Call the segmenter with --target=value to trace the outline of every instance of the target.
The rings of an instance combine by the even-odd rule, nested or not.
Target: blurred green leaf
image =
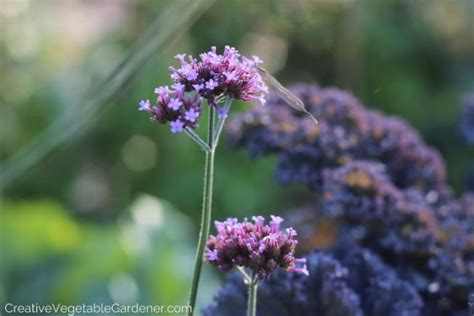
[[[166,305],[183,304],[187,293],[191,277],[190,267],[194,257],[194,232],[190,220],[175,210],[169,203],[149,195],[142,195],[132,204],[129,211],[115,223],[104,226],[82,222],[74,222],[64,209],[56,203],[48,201],[24,202],[3,202],[3,208],[0,214],[0,240],[1,266],[0,270],[1,290],[0,302],[31,303],[30,302],[76,304],[100,302],[107,303],[117,302],[125,304],[133,303]],[[201,286],[206,289],[201,297],[201,305],[209,302],[212,294],[218,285],[214,276],[208,273]]]
[[[87,91],[74,106],[70,106],[51,126],[37,137],[27,146],[14,155],[5,165],[0,165],[0,189],[8,184],[24,171],[40,160],[58,145],[75,137],[78,133],[83,132],[86,125],[91,123],[104,109],[104,105],[113,97],[117,95],[128,82],[146,63],[153,55],[167,47],[169,43],[184,33],[206,9],[213,0],[194,0],[192,1],[175,1],[171,7],[164,11],[160,15],[123,60],[101,83],[94,85],[91,91]]]

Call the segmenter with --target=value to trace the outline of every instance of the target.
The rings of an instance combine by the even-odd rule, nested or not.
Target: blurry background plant
[[[439,150],[446,162],[448,181],[458,195],[463,189],[464,173],[474,155],[474,146],[467,147],[458,131],[460,99],[474,86],[474,6],[470,0],[417,2],[409,1],[222,1],[214,3],[207,1],[49,1],[5,0],[0,3],[0,182],[3,198],[1,218],[1,300],[24,302],[34,298],[40,302],[60,300],[71,302],[117,299],[110,289],[117,283],[115,293],[137,293],[137,298],[161,304],[184,301],[190,276],[176,268],[176,261],[160,269],[162,256],[183,258],[183,266],[196,240],[181,237],[182,246],[170,247],[167,237],[156,236],[147,251],[130,253],[121,241],[123,226],[133,225],[133,205],[145,193],[171,202],[182,215],[170,210],[171,215],[183,218],[180,231],[184,231],[188,221],[199,221],[200,195],[202,155],[188,139],[174,136],[143,119],[136,109],[136,101],[166,79],[168,63],[179,50],[196,54],[214,45],[220,48],[227,44],[237,47],[246,55],[256,54],[265,61],[264,66],[283,82],[304,81],[339,87],[351,91],[365,104],[387,113],[400,115],[419,131],[426,142]],[[269,157],[252,163],[244,152],[230,150],[223,141],[216,168],[226,171],[216,175],[214,218],[244,217],[259,209],[280,213],[312,194],[299,186],[279,187],[272,177],[277,158]],[[124,57],[125,61],[117,72],[112,72]],[[237,103],[235,107],[244,110],[247,106]]]
[[[474,288],[474,193],[467,191],[459,200],[454,197],[447,182],[444,163],[438,152],[424,143],[416,131],[399,118],[386,116],[364,107],[352,95],[337,89],[322,89],[314,85],[298,84],[290,88],[303,100],[308,110],[321,120],[317,126],[309,119],[291,111],[275,96],[270,96],[266,108],[258,108],[234,118],[229,126],[230,138],[233,144],[246,148],[253,157],[272,154],[278,157],[276,176],[278,181],[284,184],[303,184],[313,192],[312,199],[297,202],[287,215],[301,234],[305,251],[344,245],[354,248],[361,245],[373,251],[388,265],[396,271],[396,275],[423,299],[411,315],[467,315],[468,295]],[[370,301],[379,302],[376,309],[366,301],[364,286],[356,287],[351,291],[360,304],[354,304],[345,312],[338,312],[331,307],[327,310],[307,308],[322,315],[358,315],[361,307],[365,315],[379,315],[383,309],[390,315],[404,315],[398,305],[382,297],[386,295],[376,290]],[[306,300],[318,295],[339,296],[337,286],[323,287],[327,294],[312,293]],[[402,293],[395,280],[381,281],[396,296]],[[219,301],[230,298],[224,287],[217,299],[217,306],[211,314],[219,315]],[[280,307],[293,314],[291,305],[297,304],[301,297],[296,297]],[[272,298],[284,281],[274,280],[278,286],[269,288],[268,298]],[[348,277],[352,279],[360,267],[348,268]],[[319,286],[316,278],[306,286]],[[235,290],[233,296],[238,300]]]

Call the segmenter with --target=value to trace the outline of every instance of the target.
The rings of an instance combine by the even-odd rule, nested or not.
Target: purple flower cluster
[[[163,86],[155,88],[155,95],[157,93],[156,106],[152,106],[150,100],[142,100],[139,104],[139,110],[149,112],[152,120],[163,124],[169,122],[173,133],[181,132],[186,127],[197,128],[197,122],[201,114],[201,105],[205,99],[211,107],[216,107],[221,117],[226,115],[224,107],[218,109],[218,104],[227,97],[244,101],[265,103],[265,96],[269,91],[255,67],[262,62],[256,55],[251,59],[241,56],[235,48],[226,46],[222,54],[217,54],[215,46],[208,52],[200,54],[200,61],[189,55],[179,53],[176,57],[180,63],[180,68],[170,67],[171,75],[173,82],[172,86]]]
[[[250,222],[246,219],[241,223],[234,219],[228,219],[223,222],[215,222],[217,232],[217,236],[210,236],[208,240],[205,255],[206,260],[220,269],[227,272],[235,266],[245,267],[249,269],[261,279],[268,277],[271,272],[279,268],[292,271],[308,274],[305,263],[305,259],[295,259],[295,250],[297,243],[295,230],[291,228],[281,229],[280,225],[283,219],[277,216],[272,216],[269,225],[265,225],[264,218],[259,215],[253,218],[254,223]]]
[[[310,276],[305,278],[298,274],[276,272],[269,279],[260,283],[257,309],[257,314],[263,316],[290,316],[294,315],[305,316],[319,315],[324,316],[336,315],[341,316],[376,316],[380,315],[395,316],[404,315],[411,316],[422,315],[423,301],[413,286],[399,278],[393,269],[383,263],[379,257],[370,251],[356,247],[341,247],[337,249],[313,252],[306,257]],[[214,298],[214,303],[204,311],[204,316],[239,316],[244,315],[245,308],[246,288],[242,281],[238,280],[238,275],[231,275],[226,283]]]
[[[257,108],[234,119],[229,127],[230,137],[235,145],[246,147],[252,156],[278,154],[277,178],[280,182],[305,184],[315,193],[312,202],[288,213],[291,224],[299,230],[302,244],[308,250],[321,244],[319,230],[323,229],[331,235],[326,237],[326,244],[355,243],[374,251],[390,264],[400,278],[410,283],[424,299],[423,313],[428,315],[463,314],[466,308],[468,293],[474,289],[474,194],[465,194],[459,201],[453,197],[446,181],[443,161],[435,150],[425,145],[416,132],[400,119],[389,117],[362,107],[355,98],[344,92],[334,89],[323,89],[308,85],[296,85],[292,91],[303,100],[309,111],[319,118],[320,123],[317,127],[309,120],[288,108],[274,96],[270,96],[267,108]]]
[[[474,146],[474,92],[466,96],[461,106],[461,115],[460,128],[462,135],[467,143]]]

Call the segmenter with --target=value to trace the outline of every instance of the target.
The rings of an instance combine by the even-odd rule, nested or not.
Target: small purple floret
[[[210,79],[207,83],[206,81],[205,87],[210,90],[214,90],[214,87],[215,89],[218,85],[217,82],[216,82],[212,79]]]
[[[177,98],[174,98],[170,100],[168,104],[168,107],[176,111],[183,105],[183,102]]]
[[[190,121],[191,122],[195,122],[198,118],[200,114],[200,113],[193,108],[189,109],[191,110],[186,111],[184,116],[186,120]]]
[[[178,120],[170,122],[171,130],[172,133],[178,133],[183,131],[184,127],[184,123],[182,121]]]
[[[228,112],[227,109],[223,108],[219,108],[221,109],[218,109],[218,115],[219,119],[223,119],[227,117],[228,116]]]
[[[151,110],[150,101],[148,100],[141,100],[139,104],[139,110],[142,111],[149,111]]]
[[[166,86],[161,86],[156,88],[155,88],[154,92],[156,92],[154,93],[161,96],[163,95],[167,95],[170,91],[168,87]]]

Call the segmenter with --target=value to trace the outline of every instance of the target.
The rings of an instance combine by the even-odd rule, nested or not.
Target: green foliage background
[[[449,181],[458,193],[462,191],[462,177],[474,154],[460,139],[457,128],[459,103],[465,93],[474,87],[474,7],[473,1],[302,1],[115,1],[6,1],[0,5],[0,171],[3,198],[0,216],[0,300],[20,302],[55,302],[76,303],[133,299],[119,294],[133,292],[142,303],[169,304],[182,303],[187,292],[200,212],[203,156],[199,148],[183,135],[171,135],[166,127],[150,123],[145,115],[137,111],[137,101],[151,97],[154,86],[170,83],[167,67],[175,62],[173,56],[180,51],[196,55],[214,45],[220,48],[227,44],[237,47],[245,54],[257,54],[265,60],[267,68],[286,84],[302,81],[343,88],[352,92],[367,106],[404,118],[418,129],[426,141],[440,150],[447,163]],[[244,152],[231,150],[223,140],[217,154],[214,218],[279,213],[309,196],[305,189],[296,186],[280,187],[273,179],[274,158],[251,161]],[[129,251],[123,242],[123,232],[143,225],[143,218],[136,214],[162,219],[135,241],[141,250]],[[116,76],[100,84],[124,58],[124,68],[130,75],[110,97],[103,96],[121,77]],[[21,151],[52,125],[60,127],[41,139],[36,148],[45,148],[61,138],[44,156],[34,151]],[[215,288],[217,272],[210,270],[201,304],[207,303]],[[237,104],[234,111],[244,111],[250,104]],[[25,159],[33,163],[23,171],[20,162]],[[165,34],[169,34],[160,45],[151,44]],[[12,176],[5,176],[13,169],[22,171]],[[141,53],[150,56],[139,63]],[[184,14],[194,5],[190,18]]]

